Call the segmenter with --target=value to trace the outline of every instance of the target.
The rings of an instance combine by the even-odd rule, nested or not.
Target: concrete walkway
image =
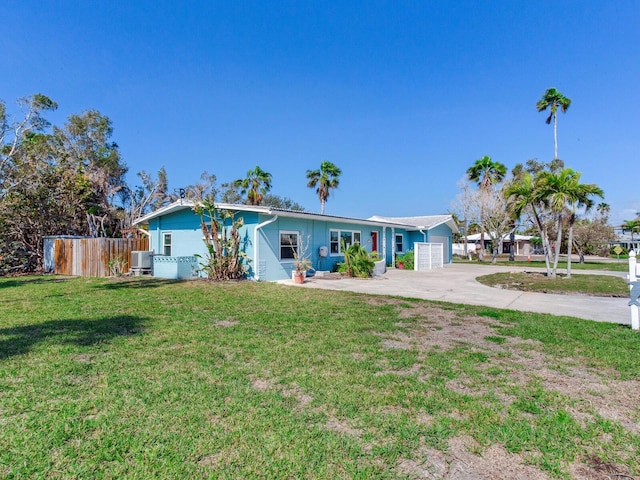
[[[498,272],[531,271],[538,269],[522,267],[489,266],[469,264],[451,264],[442,269],[424,272],[390,269],[383,275],[372,279],[326,278],[308,278],[302,287],[349,291],[378,295],[390,295],[516,310],[570,316],[584,319],[630,325],[630,310],[627,305],[629,298],[615,298],[580,295],[562,295],[514,291],[485,286],[476,281],[476,277]],[[573,274],[595,274],[616,276],[627,279],[625,272],[587,271],[574,271]],[[291,280],[281,282],[293,285]]]

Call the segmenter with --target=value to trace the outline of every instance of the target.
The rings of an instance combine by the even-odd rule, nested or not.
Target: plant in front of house
[[[292,245],[294,260],[294,267],[293,278],[295,283],[302,284],[306,276],[306,272],[311,268],[311,262],[307,254],[309,243],[309,239],[308,237],[306,243],[301,240],[298,246]]]
[[[345,248],[344,240],[342,244],[344,255],[344,264],[338,269],[344,271],[349,277],[368,278],[373,276],[374,266],[374,261],[364,247],[357,243]]]
[[[246,271],[246,264],[249,260],[247,254],[241,250],[241,240],[239,231],[243,224],[243,218],[236,219],[233,212],[226,210],[218,209],[213,201],[207,199],[194,207],[194,211],[199,215],[205,244],[207,248],[206,256],[195,255],[204,259],[201,263],[201,269],[210,280],[234,280],[244,278]]]
[[[117,257],[109,260],[108,265],[111,275],[119,277],[124,275],[126,266],[128,265],[128,261],[122,257]]]
[[[396,264],[398,268],[402,268],[412,270],[414,269],[414,250],[409,250],[403,254],[396,259]]]

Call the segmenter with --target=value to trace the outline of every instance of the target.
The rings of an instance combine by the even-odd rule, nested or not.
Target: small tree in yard
[[[216,208],[215,203],[210,200],[206,200],[194,207],[194,211],[199,215],[207,252],[201,265],[201,270],[206,273],[209,280],[236,280],[245,276],[248,257],[241,249],[242,242],[239,231],[243,224],[243,218],[236,219],[233,212]]]

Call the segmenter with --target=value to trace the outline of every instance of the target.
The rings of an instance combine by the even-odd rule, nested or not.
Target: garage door
[[[443,262],[446,264],[450,263],[450,247],[449,238],[445,237],[429,236],[429,243],[443,243]]]

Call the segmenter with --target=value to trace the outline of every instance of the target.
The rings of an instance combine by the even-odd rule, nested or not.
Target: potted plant
[[[294,282],[297,284],[302,284],[304,283],[307,271],[311,268],[311,262],[306,253],[308,248],[308,240],[306,245],[302,240],[297,248],[293,247],[294,263],[294,269],[292,274]]]

